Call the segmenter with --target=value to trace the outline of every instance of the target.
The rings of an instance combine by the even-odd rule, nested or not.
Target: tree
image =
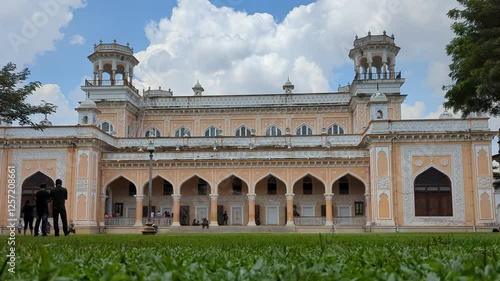
[[[456,21],[451,26],[456,36],[446,47],[447,54],[453,57],[449,75],[452,79],[452,84],[442,88],[447,91],[445,96],[447,100],[444,104],[445,108],[451,108],[455,113],[460,112],[465,117],[474,112],[481,112],[500,115],[500,0],[456,0],[461,4],[463,9],[456,8],[449,11],[447,16]]]
[[[30,74],[30,71],[26,68],[19,72],[16,72],[16,65],[11,62],[0,69],[0,121],[8,123],[18,121],[20,126],[29,125],[36,129],[43,129],[43,126],[35,123],[31,120],[30,115],[35,114],[50,114],[55,112],[56,106],[50,103],[46,103],[42,105],[33,105],[29,104],[25,101],[28,96],[32,95],[35,90],[42,86],[39,81],[24,83]]]

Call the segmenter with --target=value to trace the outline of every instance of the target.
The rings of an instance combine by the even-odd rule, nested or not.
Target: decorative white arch
[[[212,184],[209,180],[208,182],[204,177],[202,177],[196,173],[195,172],[192,176],[185,178],[181,183],[180,181],[178,188],[179,186],[178,194],[182,194],[181,191],[182,185],[188,181],[189,180],[195,177],[199,177],[198,178],[203,180],[208,183],[210,189],[210,193],[208,194],[215,194],[213,193],[212,192]],[[174,186],[174,190],[175,192],[175,188]]]
[[[250,190],[249,191],[250,194],[255,194],[255,187],[257,183],[258,183],[267,177],[271,175],[277,179],[278,179],[284,183],[286,187],[286,188],[288,192],[288,189],[287,182],[280,177],[275,174],[272,172],[265,174],[264,176],[256,180]],[[250,185],[249,188],[250,189]]]
[[[349,175],[359,180],[364,184],[365,188],[365,194],[370,192],[369,188],[370,188],[366,182],[366,181],[362,179],[362,178],[357,175],[353,173],[348,171],[349,172],[345,172],[333,180],[329,186],[329,188],[328,186],[330,192],[326,192],[328,193],[332,193],[332,188],[334,183],[339,180],[343,177],[347,175]]]
[[[307,176],[313,177],[314,178],[322,183],[323,183],[324,187],[325,193],[327,193],[327,186],[325,182],[321,179],[313,174],[309,172],[306,172],[291,184],[291,189],[292,189],[290,193],[293,193],[293,189],[295,184]]]

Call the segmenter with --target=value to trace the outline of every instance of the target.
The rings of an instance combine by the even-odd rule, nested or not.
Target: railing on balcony
[[[158,226],[158,227],[162,227],[171,226],[172,224],[172,218],[166,217],[163,217],[159,218],[152,218],[152,223]],[[147,218],[143,218],[142,221],[143,225],[145,225],[146,224],[148,219]]]
[[[132,226],[136,223],[136,218],[134,217],[112,217],[108,218],[104,218],[106,219],[104,221],[106,226]],[[152,219],[152,223],[157,225],[158,227],[162,227],[171,226],[172,224],[172,218],[164,217],[160,217],[162,218],[154,218]],[[142,218],[142,222],[144,226],[147,222],[147,218]]]
[[[112,217],[108,218],[104,218],[106,219],[104,221],[106,226],[132,226],[135,224],[135,220],[137,219],[130,217]]]
[[[326,217],[308,216],[303,216],[301,217],[294,217],[294,224],[297,226],[321,226],[325,225],[326,221]],[[333,223],[338,226],[340,225],[347,226],[360,226],[365,225],[366,219],[365,217],[338,217],[333,219]]]
[[[387,72],[362,73],[356,74],[354,78],[355,81],[378,80],[399,80],[403,79],[402,76],[401,71],[397,72],[390,72],[386,71]]]
[[[126,80],[118,79],[110,80],[85,80],[85,86],[90,87],[100,87],[119,86],[126,86],[133,90],[134,92],[138,93],[138,91],[131,83]]]
[[[334,225],[356,226],[360,226],[365,225],[366,221],[366,218],[364,217],[336,217],[338,218],[334,218],[333,221]]]
[[[326,222],[326,218],[324,217],[304,216],[302,217],[294,217],[294,224],[297,226],[320,226],[325,225]]]

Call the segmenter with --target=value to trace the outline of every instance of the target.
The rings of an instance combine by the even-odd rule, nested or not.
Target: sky
[[[389,35],[394,34],[396,43],[401,49],[397,58],[396,70],[401,72],[406,81],[402,88],[402,93],[408,95],[402,106],[403,119],[437,118],[443,111],[444,93],[441,86],[450,84],[448,65],[451,61],[444,48],[454,36],[450,26],[452,22],[446,15],[449,10],[459,5],[456,0],[303,0],[272,1],[268,0],[146,0],[139,1],[97,0],[3,0],[0,14],[0,66],[13,61],[19,68],[28,67],[31,72],[30,80],[40,81],[44,85],[27,101],[38,105],[43,100],[56,104],[59,110],[48,118],[56,125],[77,124],[77,115],[74,109],[86,96],[80,88],[84,81],[92,77],[92,65],[87,58],[93,51],[93,45],[101,40],[105,43],[131,44],[140,63],[135,69],[135,84],[141,93],[143,88],[171,88],[175,95],[192,95],[192,88],[198,79],[205,89],[204,95],[259,93],[281,93],[283,84],[289,76],[295,87],[294,92],[336,92],[339,85],[351,83],[354,76],[353,62],[347,57],[356,35],[363,38],[369,31],[374,35],[386,31]],[[500,126],[500,118],[490,120],[490,129],[497,130]],[[34,116],[33,120],[41,120],[44,116]]]

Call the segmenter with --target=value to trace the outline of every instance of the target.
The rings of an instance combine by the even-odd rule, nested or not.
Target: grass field
[[[358,235],[310,234],[171,234],[151,236],[129,235],[77,235],[66,237],[29,237],[17,236],[16,241],[16,273],[12,274],[5,269],[0,276],[0,280],[500,280],[500,235],[496,233],[478,234],[362,234]],[[6,236],[0,236],[3,241],[0,253],[4,259],[8,253]]]

